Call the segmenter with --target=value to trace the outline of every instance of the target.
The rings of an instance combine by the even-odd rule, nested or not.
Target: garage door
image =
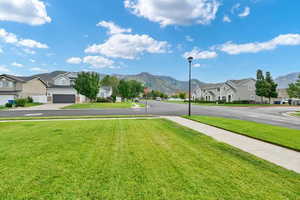
[[[53,96],[53,103],[75,103],[75,99],[76,99],[75,95],[68,95],[60,94],[56,94],[54,95]]]
[[[8,103],[9,100],[14,100],[14,96],[12,95],[0,95],[0,105],[6,105],[4,104]]]

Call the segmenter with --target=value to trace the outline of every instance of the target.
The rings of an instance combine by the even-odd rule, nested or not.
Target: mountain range
[[[112,75],[115,76],[120,79],[131,80],[136,80],[143,83],[145,86],[153,90],[157,90],[162,92],[164,93],[171,94],[182,91],[188,92],[188,81],[184,81],[176,80],[176,79],[169,76],[163,76],[155,75],[145,72],[143,72],[135,75],[124,75],[116,74]],[[296,73],[287,74],[287,75],[276,78],[275,81],[278,85],[278,88],[287,88],[290,83],[296,82],[297,79],[300,74],[300,72],[296,72]],[[53,71],[55,72],[39,74],[35,75],[40,77],[43,79],[49,79],[49,77],[54,77],[62,73],[67,73],[64,71]],[[200,81],[196,79],[192,79],[192,89],[198,88],[200,86],[207,83],[205,83]],[[101,78],[105,76],[105,74],[100,74]]]

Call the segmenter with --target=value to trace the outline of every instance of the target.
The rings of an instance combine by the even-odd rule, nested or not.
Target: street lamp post
[[[193,58],[194,57],[188,57],[189,67],[189,106],[188,115],[191,116],[191,69]]]

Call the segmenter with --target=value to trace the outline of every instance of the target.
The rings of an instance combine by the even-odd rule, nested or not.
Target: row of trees
[[[266,72],[266,73],[265,77],[262,70],[257,70],[256,90],[256,95],[261,97],[261,101],[263,101],[263,97],[265,97],[269,99],[269,103],[271,103],[271,98],[278,98],[277,87],[278,86],[273,79],[270,72]]]
[[[287,91],[290,98],[300,98],[300,76],[299,74],[299,78],[296,82],[296,83],[289,84],[289,87]]]
[[[122,97],[124,99],[132,99],[140,96],[140,94],[144,91],[144,87],[143,86],[140,82],[133,80],[120,80],[116,77],[107,75],[101,81],[99,74],[94,72],[81,72],[80,74],[79,72],[77,79],[76,78],[74,87],[77,91],[79,93],[88,97],[91,101],[95,101],[97,99],[97,95],[99,92],[100,86],[107,86],[112,87],[112,96],[114,99],[118,96]]]

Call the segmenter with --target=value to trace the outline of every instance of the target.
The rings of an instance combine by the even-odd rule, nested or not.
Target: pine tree
[[[263,102],[263,97],[266,96],[267,92],[265,91],[267,90],[266,83],[262,70],[258,69],[260,70],[257,70],[257,75],[256,86],[255,84],[256,88],[256,95],[261,97],[261,102]]]
[[[270,72],[266,72],[266,76],[265,80],[267,88],[266,87],[266,92],[265,97],[269,98],[269,103],[271,103],[271,98],[276,98],[278,97],[277,88],[278,85],[275,83],[272,77]]]

